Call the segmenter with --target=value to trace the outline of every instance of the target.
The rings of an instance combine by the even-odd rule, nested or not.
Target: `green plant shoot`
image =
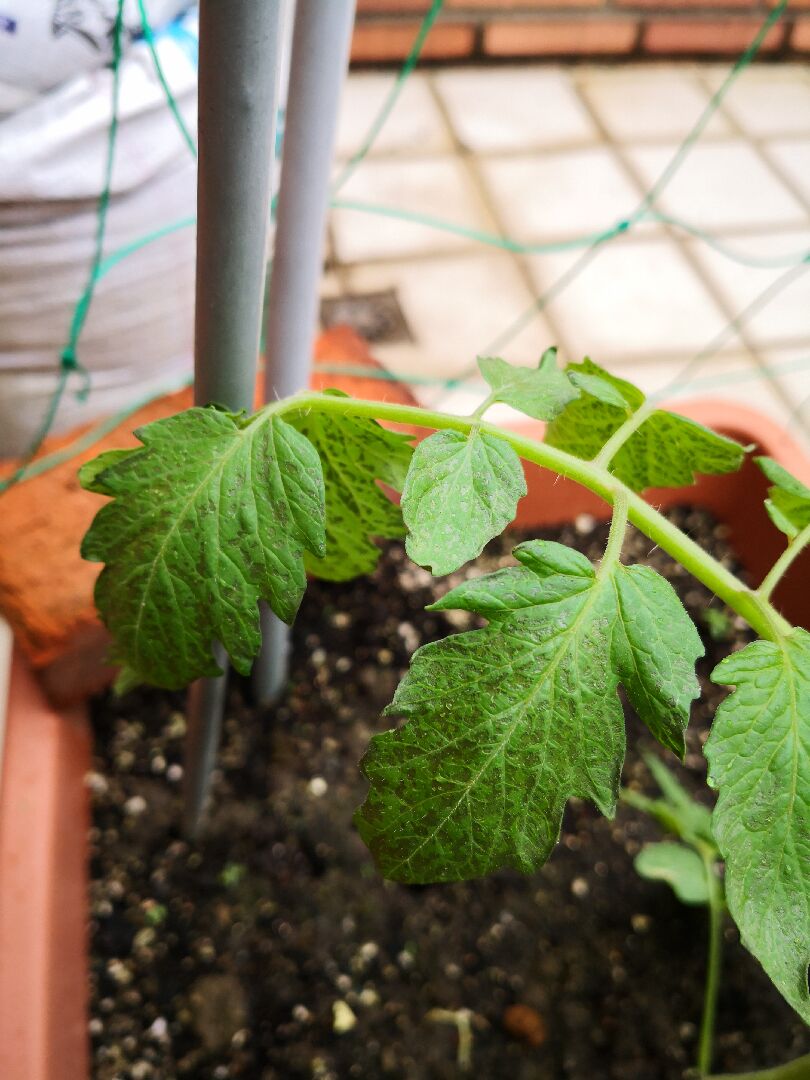
[[[720,709],[707,747],[712,785],[719,793],[710,831],[726,864],[728,906],[747,945],[794,1008],[810,1022],[810,634],[789,625],[771,603],[771,593],[810,538],[810,490],[772,461],[759,461],[771,482],[767,509],[789,543],[759,589],[752,590],[642,499],[644,488],[690,484],[698,474],[724,474],[740,468],[747,448],[688,419],[651,407],[638,389],[587,360],[561,371],[551,350],[536,369],[515,368],[494,357],[479,361],[491,393],[471,416],[457,416],[404,405],[307,392],[267,405],[252,416],[199,407],[139,429],[140,449],[105,454],[81,469],[82,484],[107,498],[84,539],[83,556],[104,563],[96,588],[97,607],[113,638],[113,659],[125,668],[125,679],[174,689],[219,670],[211,646],[220,641],[238,671],[247,673],[260,645],[258,601],[292,622],[306,586],[306,572],[339,581],[372,570],[378,556],[374,538],[405,536],[409,556],[438,575],[456,571],[508,525],[525,490],[521,458],[582,484],[614,507],[609,543],[597,566],[559,544],[531,540],[515,549],[516,565],[458,586],[434,606],[474,611],[488,624],[419,649],[387,712],[408,722],[373,739],[362,765],[371,787],[356,822],[383,874],[409,882],[445,881],[490,873],[508,866],[531,872],[548,858],[559,836],[562,811],[570,795],[589,799],[608,817],[614,814],[626,744],[619,686],[660,744],[680,757],[691,703],[699,692],[693,666],[703,651],[696,630],[668,583],[650,568],[623,565],[622,544],[630,520],[750,624],[761,639],[718,665],[715,681],[735,687]],[[486,421],[486,410],[497,401],[549,422],[545,441],[532,440]],[[436,430],[416,447],[380,425],[389,420]],[[696,878],[681,866],[678,887],[696,897]],[[403,494],[398,507],[379,483]]]
[[[661,798],[651,799],[631,789],[622,789],[621,796],[625,803],[655,819],[664,830],[675,835],[679,842],[665,841],[646,844],[633,861],[639,876],[649,880],[666,882],[683,904],[706,906],[709,915],[707,961],[707,970],[698,1051],[697,1067],[701,1077],[710,1072],[712,1062],[716,1011],[721,972],[723,919],[726,909],[723,886],[720,874],[720,855],[712,833],[711,811],[691,797],[661,761],[651,755],[645,755],[646,762],[662,793]]]

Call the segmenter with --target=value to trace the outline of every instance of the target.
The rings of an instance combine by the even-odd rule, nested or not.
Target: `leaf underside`
[[[306,413],[294,414],[290,423],[313,444],[319,454],[324,472],[326,519],[326,552],[322,558],[307,553],[305,557],[306,570],[315,576],[332,581],[343,581],[372,572],[378,562],[380,551],[370,538],[396,539],[405,535],[401,510],[381,489],[375,481],[380,480],[398,492],[402,490],[413,452],[409,437],[386,430],[374,420],[322,413],[313,410]],[[330,391],[336,396],[346,396],[337,391]]]
[[[447,574],[479,555],[487,542],[502,532],[515,516],[518,501],[527,491],[521,461],[508,442],[474,429],[468,436],[451,430],[437,432],[421,442],[414,452],[402,495],[402,512],[408,531],[406,546],[409,556],[420,565],[429,566],[435,575]]]
[[[81,466],[78,473],[79,483],[85,490],[104,495],[110,494],[103,478],[103,473],[114,465],[118,464],[133,454],[138,453],[138,448],[132,449],[115,449],[103,452]]]
[[[609,470],[636,492],[651,487],[675,487],[691,485],[698,474],[722,474],[737,470],[743,462],[745,450],[741,445],[689,419],[667,411],[656,410],[616,453]],[[582,396],[569,404],[547,429],[546,442],[585,460],[592,460],[612,436],[644,403],[644,394],[631,384],[609,374],[587,358],[582,364],[567,367],[571,380],[582,390]],[[624,407],[617,403],[620,398],[628,404]]]
[[[799,532],[810,524],[810,489],[770,457],[759,457],[755,460],[772,485],[769,489],[765,505],[768,513],[775,526],[792,540]]]
[[[663,881],[669,884],[677,896],[684,904],[704,905],[709,902],[709,885],[706,878],[706,869],[701,858],[695,851],[683,844],[668,842],[660,842],[646,845],[634,860],[634,866],[639,875],[649,880]]]
[[[558,369],[556,362],[556,349],[551,348],[544,353],[537,368],[517,367],[499,358],[478,357],[478,365],[483,377],[490,386],[495,400],[502,402],[529,416],[539,420],[550,420],[559,414],[566,405],[578,397],[579,393],[565,373]]]
[[[714,834],[726,864],[726,890],[729,909],[740,930],[744,944],[755,955],[779,990],[806,1021],[810,1023],[810,995],[807,978],[810,961],[810,633],[796,628],[779,644],[759,640],[723,660],[711,675],[714,682],[737,688],[719,707],[705,751],[709,764],[709,783],[720,792],[713,817]]]
[[[113,660],[126,663],[128,681],[146,682],[167,688],[181,688],[199,676],[221,673],[211,651],[213,641],[221,641],[238,671],[247,673],[260,644],[258,600],[263,598],[283,621],[292,622],[305,588],[304,551],[321,556],[325,551],[323,474],[316,450],[303,435],[277,417],[263,417],[258,423],[213,408],[195,408],[149,425],[136,432],[144,447],[117,457],[105,456],[102,467],[86,471],[85,482],[113,499],[98,512],[82,544],[82,556],[106,564],[96,583],[95,602],[113,637]]]
[[[514,549],[521,565],[461,584],[432,607],[471,610],[489,619],[487,627],[430,644],[417,651],[387,713],[406,717],[405,727],[376,736],[361,765],[371,788],[357,815],[358,828],[385,876],[407,882],[434,882],[478,877],[507,866],[529,873],[546,860],[558,838],[563,809],[568,796],[588,798],[609,817],[614,811],[625,743],[623,713],[616,690],[621,681],[633,706],[658,739],[681,754],[689,707],[698,690],[693,664],[703,650],[698,636],[669,584],[647,567],[616,567],[599,577],[583,555],[554,543],[533,540]]]

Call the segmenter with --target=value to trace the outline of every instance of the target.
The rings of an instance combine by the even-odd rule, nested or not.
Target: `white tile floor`
[[[532,303],[533,293],[511,258],[504,254],[481,253],[477,251],[469,255],[434,258],[429,260],[355,267],[347,273],[350,292],[360,293],[396,287],[399,301],[410,324],[415,312],[419,321],[411,328],[418,340],[417,348],[407,343],[376,344],[374,354],[398,375],[412,373],[420,376],[454,378],[476,369],[475,357],[504,327],[503,312],[520,312]],[[545,319],[540,315],[502,350],[503,358],[515,363],[536,361],[553,337],[553,332]]]
[[[810,109],[810,70],[794,65],[764,65],[749,68],[723,103],[724,112],[741,131],[750,136],[764,138],[785,134],[807,134]],[[713,91],[720,86],[727,73],[727,68],[703,68],[704,83]]]
[[[426,80],[418,76],[408,80],[392,112],[381,129],[374,143],[373,154],[401,154],[409,156],[452,152],[453,144],[451,134],[435,104],[430,88]],[[391,88],[393,77],[387,73],[367,73],[350,77],[344,89],[336,145],[337,156],[342,158],[351,156],[359,150],[372,123],[376,118]]]
[[[708,97],[689,67],[630,67],[624,68],[592,69],[584,72],[577,81],[580,90],[595,115],[609,135],[618,141],[646,141],[681,140],[688,134]],[[706,130],[706,136],[726,135],[731,131],[729,122],[722,114],[714,114]]]
[[[608,366],[634,360],[649,360],[657,354],[672,357],[697,352],[724,321],[722,311],[691,267],[681,250],[668,240],[636,241],[629,237],[616,240],[602,251],[552,303],[550,310],[568,349],[576,356],[587,353]],[[549,287],[573,261],[570,254],[532,256],[530,262],[538,293]]]
[[[636,189],[616,158],[598,145],[577,150],[545,152],[506,158],[480,158],[479,166],[490,195],[499,211],[509,236],[522,242],[570,237],[601,230],[625,216],[638,202]]]
[[[785,272],[784,258],[810,251],[810,73],[796,65],[749,68],[736,83],[660,198],[659,208],[714,236],[720,245],[773,265],[742,267],[681,228],[645,223],[604,245],[580,274],[500,347],[501,354],[516,362],[533,363],[546,346],[557,343],[566,359],[588,354],[654,392],[676,379],[686,363],[715,340],[723,343],[693,374],[695,394],[720,396],[765,410],[810,446],[810,267],[735,332],[722,331],[759,293]],[[720,65],[683,65],[604,67],[521,66],[441,69],[412,76],[370,154],[339,193],[341,198],[438,218],[470,230],[529,244],[567,244],[629,216],[655,181],[727,73]],[[569,267],[581,248],[538,253],[504,252],[476,240],[405,219],[394,219],[356,209],[333,210],[331,265],[323,294],[395,289],[414,340],[374,345],[375,352],[397,375],[421,379],[414,391],[425,400],[464,410],[476,401],[476,385],[445,389],[429,383],[475,372],[475,355],[488,349]],[[337,151],[343,160],[358,148],[396,76],[391,72],[352,75],[343,100]]]
[[[739,139],[696,145],[660,197],[659,206],[665,212],[677,215],[704,229],[738,229],[754,226],[788,226],[800,224],[806,219],[806,210],[752,146]],[[677,150],[677,143],[656,147],[627,147],[628,160],[637,168],[644,187],[650,187],[657,181]]]
[[[595,143],[598,138],[597,128],[565,71],[536,66],[497,69],[497,78],[491,78],[493,69],[459,69],[435,74],[433,82],[458,141],[468,152],[486,154]]]
[[[413,157],[404,161],[382,158],[365,161],[340,192],[340,198],[434,217],[462,226],[492,228],[493,222],[484,203],[475,188],[463,161],[450,155],[426,158]],[[348,264],[377,259],[394,259],[417,255],[427,256],[464,247],[472,249],[472,241],[451,232],[441,231],[405,220],[347,209],[335,209],[332,218],[336,257],[340,262]]]
[[[752,315],[747,323],[747,335],[755,345],[764,349],[775,346],[807,342],[810,322],[810,273],[803,273],[790,282],[764,307]],[[713,281],[730,309],[740,311],[755,300],[769,285],[789,268],[759,268],[741,265],[730,260],[703,244],[696,242],[689,245],[709,279]],[[747,238],[744,250],[766,257],[786,252],[810,251],[810,229],[780,232],[777,245],[772,237]],[[810,394],[810,369],[807,377]]]
[[[810,201],[810,138],[792,138],[765,142],[762,148],[766,159],[774,166],[789,180],[805,202]]]

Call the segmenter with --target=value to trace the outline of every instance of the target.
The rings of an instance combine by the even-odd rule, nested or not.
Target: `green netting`
[[[771,283],[712,340],[657,397],[670,396],[685,389],[718,387],[758,376],[748,373],[695,380],[692,374],[753,316],[810,265],[810,250],[769,258],[734,249],[711,233],[682,218],[661,212],[654,204],[675,175],[740,74],[752,63],[770,29],[783,17],[788,0],[781,0],[770,12],[747,49],[741,55],[667,165],[630,215],[600,230],[560,242],[529,244],[405,209],[338,197],[338,192],[367,157],[417,63],[425,41],[442,8],[444,0],[433,0],[407,57],[360,146],[339,173],[332,186],[332,207],[384,216],[459,235],[478,243],[512,253],[531,254],[581,250],[579,258],[535,301],[480,351],[485,354],[497,353],[528,324],[585,269],[606,244],[644,222],[655,221],[680,230],[700,240],[732,261],[751,267],[788,269]],[[192,215],[161,227],[104,256],[103,249],[118,122],[118,103],[124,0],[119,0],[113,37],[111,122],[109,128],[104,184],[98,202],[94,255],[86,285],[76,304],[67,342],[61,354],[58,380],[46,414],[21,468],[0,485],[0,492],[23,479],[38,475],[86,449],[143,405],[146,400],[107,419],[61,451],[31,463],[49,433],[71,376],[77,372],[83,380],[77,394],[86,396],[91,388],[89,375],[81,365],[77,348],[97,283],[125,259],[175,231],[193,226],[197,220]],[[190,153],[196,157],[196,147],[163,72],[143,0],[138,0],[142,31],[167,102]],[[363,376],[452,389],[476,379],[476,368],[472,367],[451,379],[431,379],[362,370]],[[761,367],[762,374],[805,370],[810,364],[809,358],[788,365]],[[347,375],[353,370],[343,365],[334,365],[335,370]],[[329,364],[318,364],[321,371],[331,370]]]

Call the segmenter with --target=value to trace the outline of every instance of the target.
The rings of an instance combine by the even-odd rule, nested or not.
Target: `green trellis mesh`
[[[480,244],[511,253],[532,254],[580,250],[580,256],[553,284],[508,326],[481,349],[482,354],[496,354],[557,297],[580,274],[609,242],[627,233],[642,222],[654,221],[682,230],[734,262],[751,267],[779,269],[783,271],[714,337],[656,397],[697,389],[715,388],[765,376],[797,372],[810,368],[810,357],[779,365],[698,379],[694,377],[699,367],[739,331],[740,327],[810,266],[810,250],[776,257],[764,257],[737,250],[684,218],[658,211],[655,203],[675,175],[739,76],[753,61],[770,29],[784,16],[788,0],[783,0],[769,13],[746,50],[739,57],[653,185],[628,216],[598,231],[560,242],[528,244],[406,209],[339,197],[339,192],[370,152],[417,63],[425,41],[441,11],[444,0],[432,0],[409,53],[357,151],[345,163],[331,187],[331,207],[392,218],[459,235]],[[34,461],[51,429],[61,401],[73,374],[82,378],[77,394],[86,397],[92,390],[90,375],[82,366],[78,346],[97,283],[125,259],[175,231],[195,226],[195,216],[184,217],[104,255],[104,243],[119,116],[118,108],[122,51],[124,0],[119,0],[113,32],[111,106],[103,187],[98,200],[94,253],[86,285],[74,308],[66,344],[61,352],[57,383],[42,422],[20,468],[0,484],[0,493],[22,480],[36,476],[83,452],[151,399],[146,399],[102,421],[62,450]],[[162,70],[144,0],[138,0],[142,32],[167,103],[189,152],[196,157],[196,146]],[[318,369],[448,389],[458,388],[476,377],[474,367],[452,378],[427,378],[320,363]]]

